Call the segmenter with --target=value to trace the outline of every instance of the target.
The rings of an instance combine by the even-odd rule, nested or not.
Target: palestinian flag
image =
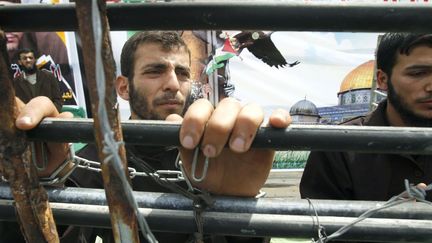
[[[230,42],[229,38],[227,38],[224,43],[224,46],[218,49],[216,49],[215,54],[206,67],[206,74],[209,75],[215,71],[216,70],[223,67],[224,66],[224,62],[237,55],[237,51],[233,48]]]

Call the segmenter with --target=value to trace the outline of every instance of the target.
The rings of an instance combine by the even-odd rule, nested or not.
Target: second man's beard
[[[36,73],[37,68],[36,67],[36,66],[31,67],[33,68],[28,68],[24,66],[21,66],[21,70],[22,70],[27,74],[32,74]]]
[[[399,114],[401,118],[407,125],[407,126],[420,127],[432,127],[432,119],[426,118],[418,115],[413,112],[404,101],[402,97],[398,94],[396,92],[393,87],[391,83],[391,80],[389,80],[388,85],[388,98],[387,96],[388,101],[392,104]]]

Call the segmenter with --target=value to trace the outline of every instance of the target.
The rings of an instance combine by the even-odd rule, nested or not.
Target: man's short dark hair
[[[190,51],[186,44],[178,33],[174,31],[143,31],[135,34],[127,40],[122,49],[121,58],[121,74],[129,79],[133,79],[133,69],[135,61],[135,53],[139,45],[146,43],[153,43],[160,44],[163,50],[169,51],[175,48],[184,48],[188,52],[190,61],[191,56]]]
[[[23,49],[19,49],[16,55],[17,55],[18,60],[21,59],[21,54],[32,53],[33,53],[33,54],[36,58],[36,54],[34,50],[30,48],[21,48]]]
[[[383,71],[390,77],[392,73],[392,70],[396,62],[397,55],[400,54],[409,55],[412,49],[420,45],[426,45],[432,48],[432,34],[401,33],[387,33],[382,36],[376,53],[377,67]]]

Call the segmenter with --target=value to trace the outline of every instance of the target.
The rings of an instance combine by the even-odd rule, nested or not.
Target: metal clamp
[[[40,143],[41,147],[41,151],[42,163],[40,166],[36,157],[36,147],[35,142],[31,142],[30,146],[31,150],[32,162],[38,171],[44,171],[46,168],[48,164],[47,151],[45,150],[47,150],[45,142],[42,142]]]
[[[200,147],[195,148],[194,153],[192,164],[191,173],[191,178],[196,182],[201,182],[206,178],[209,164],[209,158],[207,157],[205,157],[204,166],[203,168],[201,177],[199,178],[196,177],[196,166],[198,162],[198,158],[199,148]]]
[[[51,185],[55,184],[62,183],[66,180],[75,169],[78,165],[78,163],[74,163],[75,155],[75,153],[73,147],[71,143],[67,144],[69,146],[67,158],[64,161],[49,177],[40,178],[40,184],[43,185]],[[71,163],[73,164],[72,168],[68,170],[66,174],[60,175],[60,173]]]

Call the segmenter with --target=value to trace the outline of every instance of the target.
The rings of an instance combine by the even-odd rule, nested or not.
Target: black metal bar
[[[194,2],[146,3],[126,3],[108,4],[107,11],[111,30],[178,29],[245,29],[323,31],[381,32],[390,31],[430,32],[432,23],[432,5],[409,3],[401,4],[385,3],[348,3],[308,2],[298,3],[291,1],[280,1],[242,2],[223,1],[206,3]],[[22,4],[0,6],[0,22],[4,31],[72,31],[77,29],[77,23],[74,4],[59,4],[55,5],[43,4]],[[27,25],[21,23],[32,23]]]
[[[262,148],[273,148],[277,150],[309,150],[332,151],[349,151],[381,153],[398,153],[432,154],[432,128],[396,127],[376,127],[313,125],[292,125],[285,129],[277,129],[266,127],[260,128],[252,146]],[[94,142],[92,119],[72,119],[66,120],[47,118],[35,129],[27,133],[29,139],[57,142]],[[178,133],[180,128],[180,124],[155,121],[122,121],[122,126],[125,142],[132,144],[175,146],[180,145]]]
[[[303,215],[304,216],[311,215],[313,212],[307,200],[286,200],[286,198],[262,198],[258,199],[248,198],[226,197],[215,197],[215,203],[206,211],[215,212],[225,212],[259,214]],[[319,216],[357,217],[368,210],[384,203],[385,202],[361,201],[321,200],[311,200]],[[103,189],[76,188],[72,187],[68,188],[47,188],[50,202],[96,205],[106,205],[106,198]],[[164,193],[142,192],[135,191],[134,195],[140,208],[149,208],[171,210],[192,210],[192,201],[178,194],[170,193]],[[413,219],[432,220],[432,213],[431,206],[421,203],[416,203],[415,206],[411,203],[406,203],[377,212],[373,217],[378,218]],[[11,192],[7,185],[0,185],[0,199],[12,200]]]
[[[205,212],[203,216],[204,233],[251,236],[294,237],[312,238],[317,235],[316,218],[311,216],[303,216],[264,214]],[[340,237],[341,240],[392,242],[428,242],[432,237],[432,221],[427,220],[383,219],[374,218],[363,221]],[[108,206],[78,204],[50,203],[56,220],[59,224],[106,228],[110,226]],[[151,229],[155,231],[187,233],[194,232],[196,228],[192,211],[149,209],[140,208],[140,212],[145,216]],[[338,229],[354,220],[355,218],[319,216],[319,222],[325,226],[327,234],[331,234]],[[13,208],[13,202],[8,200],[0,200],[0,219],[8,221],[16,221]]]

